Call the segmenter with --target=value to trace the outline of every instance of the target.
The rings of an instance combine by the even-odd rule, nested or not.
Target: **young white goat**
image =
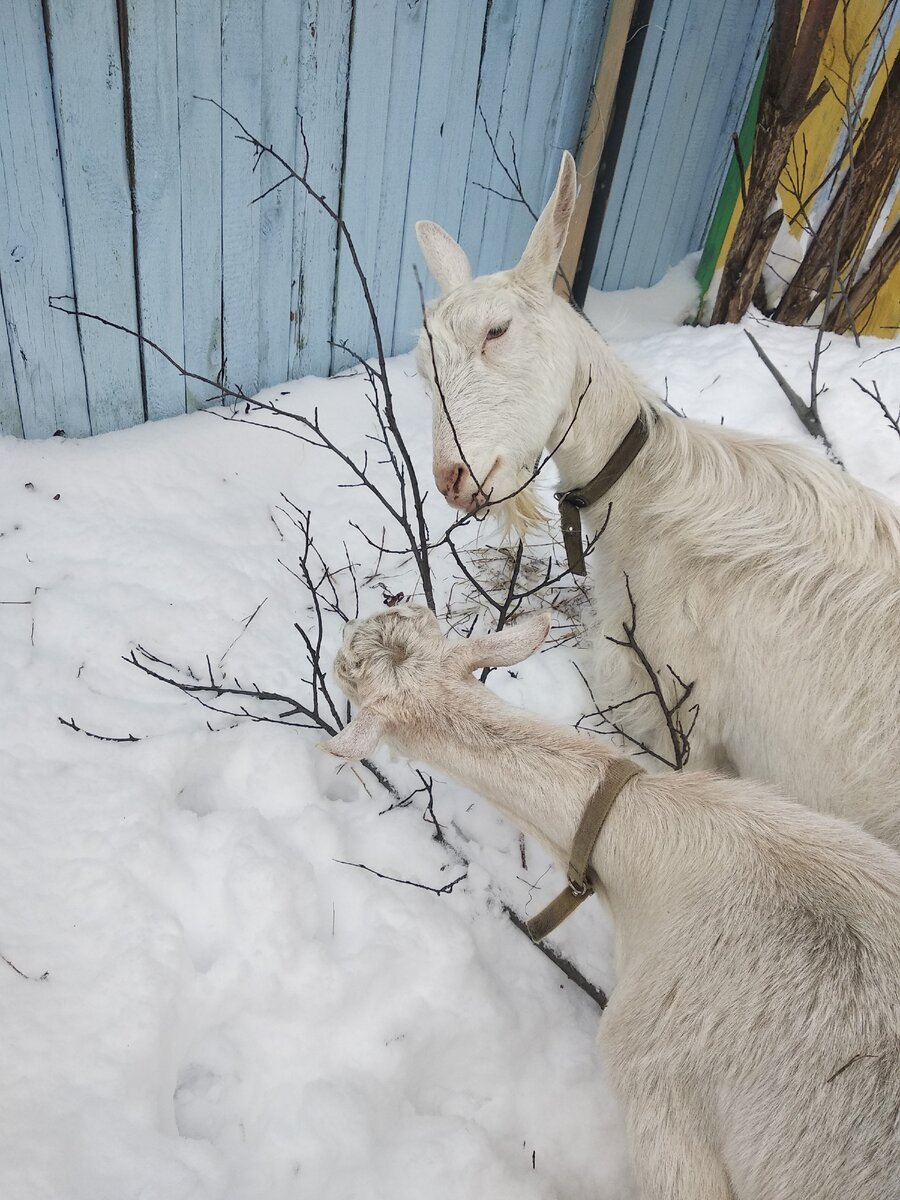
[[[774,798],[761,785],[705,774],[641,775],[624,786],[601,831],[589,863],[615,919],[618,983],[601,1023],[601,1040],[626,1116],[637,1177],[646,1200],[898,1200],[900,1164],[900,859],[891,849],[845,823]],[[370,755],[382,739],[484,794],[521,829],[538,838],[558,860],[565,863],[585,804],[616,759],[599,741],[538,719],[503,702],[471,677],[474,669],[515,664],[532,653],[545,638],[550,621],[539,615],[489,637],[447,642],[428,609],[399,608],[348,626],[334,669],[341,686],[359,707],[354,720],[323,748],[351,760]]]
[[[429,308],[417,351],[419,370],[433,400],[434,479],[451,504],[472,511],[489,498],[494,512],[520,528],[537,516],[526,482],[543,445],[552,448],[564,490],[580,489],[592,481],[640,417],[647,427],[647,442],[608,493],[584,510],[588,533],[612,515],[592,558],[596,570],[593,674],[602,706],[646,694],[627,709],[628,731],[657,751],[665,751],[666,729],[635,654],[611,643],[630,614],[625,575],[637,602],[638,642],[660,672],[669,663],[693,688],[700,715],[691,738],[691,768],[718,768],[770,781],[811,807],[849,818],[900,848],[900,515],[886,500],[831,465],[796,447],[678,418],[610,351],[600,335],[551,287],[575,198],[575,164],[566,153],[553,194],[515,269],[473,280],[466,255],[449,234],[429,221],[416,226],[422,251],[445,296]]]

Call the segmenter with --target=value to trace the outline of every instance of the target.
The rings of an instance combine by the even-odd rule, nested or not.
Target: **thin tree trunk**
[[[880,289],[900,262],[900,219],[898,219],[877,249],[870,265],[864,274],[854,284],[845,299],[836,304],[825,323],[825,328],[842,334],[855,326],[867,307],[875,300]]]
[[[726,259],[712,317],[712,323],[736,322],[744,315],[760,277],[764,261],[759,258],[761,235],[793,140],[801,124],[829,90],[825,81],[810,95],[825,38],[830,27],[838,0],[809,0],[800,24],[801,0],[776,0],[773,26],[756,130],[747,196]]]
[[[776,319],[787,324],[800,324],[809,319],[825,299],[836,248],[838,252],[838,278],[845,277],[864,252],[873,228],[900,167],[900,60],[897,56],[871,117],[863,131],[853,155],[853,167],[845,172],[794,276],[784,293],[775,314]]]

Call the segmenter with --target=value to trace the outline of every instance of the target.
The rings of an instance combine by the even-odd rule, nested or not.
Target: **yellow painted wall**
[[[871,70],[872,33],[884,8],[883,0],[853,0],[848,13],[839,5],[823,50],[822,59],[812,90],[825,78],[832,88],[802,125],[795,140],[779,189],[779,197],[795,237],[800,238],[804,222],[795,192],[808,203],[811,196],[814,213],[815,195],[829,169],[835,152],[844,134],[845,106],[849,81],[857,92]],[[865,332],[882,336],[893,336],[900,325],[900,269],[899,265],[883,286],[874,305],[863,321]],[[864,101],[863,119],[868,116],[875,104],[887,77],[887,65],[883,62]],[[721,267],[731,243],[742,204],[738,198],[725,238],[717,266]],[[898,25],[891,38],[885,57],[889,63],[900,51],[900,29]],[[900,215],[900,199],[895,200],[887,229]]]

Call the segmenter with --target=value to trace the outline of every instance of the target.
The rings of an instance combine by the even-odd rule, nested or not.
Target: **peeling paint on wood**
[[[84,436],[91,432],[78,328],[74,320],[49,310],[49,295],[74,295],[68,230],[45,34],[40,5],[0,0],[0,222],[0,285],[23,430],[26,437],[47,437],[60,427],[70,436]]]
[[[563,147],[576,148],[605,22],[606,0],[272,0],[45,0],[56,58],[50,56],[39,3],[0,0],[0,214],[4,240],[0,245],[0,430],[28,436],[81,435],[199,408],[215,389],[184,379],[151,350],[120,334],[49,311],[47,295],[75,294],[83,307],[139,329],[191,369],[249,391],[301,374],[341,369],[353,360],[328,344],[338,337],[366,355],[374,350],[369,318],[349,256],[332,223],[299,186],[288,183],[253,201],[278,181],[278,169],[235,138],[236,128],[199,95],[222,103],[265,140],[301,164],[305,155],[300,116],[310,155],[309,180],[348,221],[370,281],[388,354],[410,348],[419,320],[414,221],[429,216],[463,237],[479,269],[499,268],[526,237],[531,220],[519,207],[475,187],[476,181],[503,187],[478,111],[481,106],[504,154],[514,135],[524,185],[535,206],[543,202]]]

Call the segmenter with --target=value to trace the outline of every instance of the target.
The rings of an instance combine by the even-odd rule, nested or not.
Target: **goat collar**
[[[644,414],[640,413],[618,446],[597,474],[584,486],[554,494],[559,506],[561,526],[568,565],[574,575],[585,576],[586,572],[580,510],[593,504],[607,493],[626,471],[648,439],[649,433]]]
[[[533,941],[538,942],[558,927],[595,890],[595,880],[589,866],[591,855],[604,823],[615,801],[626,784],[635,776],[644,773],[643,768],[629,759],[622,758],[611,761],[600,785],[589,800],[576,832],[571,852],[567,874],[569,886],[526,924]]]

